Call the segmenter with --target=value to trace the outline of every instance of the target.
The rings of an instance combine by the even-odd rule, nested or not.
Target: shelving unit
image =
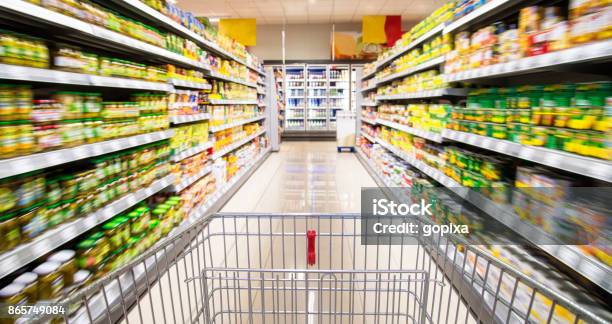
[[[124,274],[121,278],[121,288],[115,280],[105,286],[106,295],[96,294],[90,298],[88,306],[94,321],[101,320],[108,316],[106,310],[113,310],[109,316],[118,320],[121,314],[120,310],[122,298],[121,294],[124,293],[123,299],[127,302],[136,300],[137,292],[145,291],[147,286],[152,284],[158,279],[150,273],[146,273],[144,267],[138,267],[130,274]],[[269,147],[257,157],[239,173],[215,192],[212,196],[199,206],[195,210],[175,231],[179,231],[191,225],[194,221],[211,215],[219,211],[222,207],[238,190],[266,159],[270,152]],[[145,262],[147,269],[152,269],[161,264],[166,264],[165,260],[171,259],[183,251],[188,242],[180,242],[174,241],[170,248],[155,253],[154,251],[148,252],[138,257],[134,262]],[[89,321],[89,316],[83,307],[72,317],[77,323]],[[172,240],[172,233],[165,240],[158,242],[157,246],[163,244],[168,240]]]
[[[260,74],[264,74],[262,70],[227,51],[216,44],[204,38],[198,34],[181,25],[175,21],[154,9],[150,7],[146,4],[138,0],[110,0],[114,3],[129,11],[136,13],[143,18],[149,21],[168,29],[173,32],[192,40],[205,49],[213,52],[226,58],[237,62]]]
[[[452,140],[468,144],[533,162],[544,165],[594,178],[609,182],[612,182],[612,163],[608,161],[597,159],[545,148],[523,145],[509,141],[467,133],[445,129],[443,133],[442,137]]]
[[[0,11],[8,13],[17,17],[22,17],[31,22],[35,22],[40,23],[51,28],[62,28],[70,31],[72,39],[84,39],[108,45],[109,44],[130,52],[138,52],[149,56],[156,57],[170,63],[188,67],[194,69],[207,69],[204,64],[190,59],[162,48],[146,43],[101,27],[87,23],[82,21],[21,0],[14,0],[0,3]]]
[[[63,224],[54,229],[48,231],[36,238],[31,242],[20,245],[14,249],[0,254],[0,279],[5,277],[70,241],[79,235],[86,232],[94,227],[103,223],[107,220],[135,205],[139,202],[156,193],[161,191],[174,182],[174,176],[170,175],[154,182],[148,187],[127,195],[109,204],[100,210],[71,222]]]
[[[56,90],[95,89],[103,95],[105,101],[113,100],[115,95],[120,98],[143,92],[174,93],[176,88],[205,91],[211,90],[212,86],[207,81],[216,79],[240,84],[257,89],[258,99],[240,100],[211,100],[212,105],[252,105],[261,107],[262,115],[228,125],[223,125],[221,129],[258,121],[265,126],[265,99],[266,91],[263,71],[248,55],[243,59],[223,49],[219,46],[138,0],[123,0],[97,1],[96,4],[121,16],[165,33],[172,33],[192,41],[206,52],[215,54],[243,65],[250,69],[250,78],[240,75],[227,76],[212,70],[204,56],[197,60],[108,29],[63,14],[23,0],[0,2],[0,15],[10,29],[14,23],[17,32],[39,36],[46,33],[51,37],[47,40],[54,44],[60,41],[92,53],[153,65],[170,64],[204,73],[206,81],[198,82],[178,76],[163,82],[153,82],[141,80],[70,72],[5,64],[0,64],[0,80],[10,80],[33,84],[37,90],[51,92]],[[30,271],[33,264],[43,260],[53,251],[74,248],[76,244],[104,224],[161,192],[179,194],[214,171],[212,158],[219,158],[253,139],[266,135],[267,130],[263,125],[260,131],[213,155],[212,150],[214,143],[206,142],[173,155],[168,163],[178,163],[199,153],[208,152],[206,166],[190,177],[177,180],[173,174],[155,180],[147,187],[134,190],[104,205],[94,212],[65,221],[27,242],[0,254],[0,278],[12,280],[16,272]],[[73,166],[90,163],[87,159],[107,155],[112,158],[119,155],[115,153],[170,139],[176,132],[171,128],[166,130],[7,159],[0,159],[0,180],[34,171],[55,174],[59,170],[58,165],[70,171]],[[255,154],[229,182],[222,180],[215,193],[210,195],[179,227],[184,228],[197,219],[218,211],[266,158],[270,150],[268,146],[262,146],[259,156]],[[116,281],[107,284],[109,294],[101,304],[100,295],[89,300],[92,313],[117,319],[119,298]],[[207,123],[211,116],[202,106],[195,115],[183,115],[173,111],[167,120],[172,127],[182,127],[186,124]],[[144,279],[151,279],[143,272],[135,271],[132,282],[133,288],[145,283]],[[185,246],[177,246],[174,255],[178,254]],[[258,74],[259,80],[252,82],[254,75],[251,70]],[[183,107],[192,107],[192,104],[178,103]],[[205,104],[193,102],[193,107]],[[267,141],[261,140],[260,144],[267,145]],[[169,105],[170,110],[178,107]]]
[[[480,68],[444,75],[445,82],[453,82],[477,80],[522,75],[522,74],[546,71],[552,68],[557,69],[563,66],[577,65],[588,62],[592,63],[609,61],[612,57],[612,53],[609,48],[612,48],[612,40],[608,40],[575,47],[567,49],[535,56],[522,58],[518,60],[510,62],[491,65]]]
[[[163,131],[106,141],[69,148],[23,156],[10,159],[0,160],[0,178],[5,178],[16,175],[60,165],[88,158],[102,155],[159,141],[170,138],[173,134],[172,130]]]
[[[385,74],[383,70],[403,55],[435,36],[469,30],[473,32],[487,23],[517,15],[520,9],[530,4],[521,1],[491,0],[464,16],[452,22],[442,24],[429,31],[406,46],[398,49],[376,62],[374,70],[361,76],[361,81],[370,81],[370,86],[360,89],[364,99],[359,106],[370,111],[382,103],[398,104],[392,101],[426,100],[435,103],[436,98],[444,98],[446,102],[461,103],[468,93],[466,88],[449,88],[409,93],[376,96],[377,105],[368,100],[368,94],[391,82],[429,69],[439,69],[442,79],[453,86],[462,86],[457,82],[470,82],[481,86],[491,85],[554,84],[566,81],[608,80],[606,74],[589,65],[603,66],[612,59],[612,40],[596,41],[562,50],[454,73],[444,73],[445,56],[438,57],[395,73]],[[494,202],[482,194],[470,190],[421,160],[378,138],[375,138],[361,131],[363,147],[373,147],[387,152],[406,162],[432,181],[441,185],[454,195],[463,199],[482,213],[498,221],[547,257],[552,266],[562,264],[558,271],[571,280],[577,280],[587,289],[596,287],[608,294],[612,292],[612,268],[577,247],[561,243],[553,245],[541,245],[543,241],[554,241],[553,237],[541,228],[519,217],[514,211],[514,206]],[[612,162],[542,147],[523,145],[515,142],[445,129],[440,133],[434,133],[384,120],[367,118],[368,113],[359,118],[362,125],[389,127],[437,143],[463,143],[457,147],[473,149],[477,154],[479,149],[491,151],[515,158],[520,163],[527,165],[531,163],[572,173],[579,178],[586,177],[608,183],[612,182]],[[482,282],[474,287],[471,281],[456,286],[464,297],[474,299],[472,303],[485,303],[479,290],[485,288]],[[379,185],[388,186],[377,174],[376,168],[362,150],[358,149],[357,156]],[[458,271],[451,261],[450,266],[443,254],[437,262],[447,274]],[[482,314],[482,322],[494,321],[497,314]]]

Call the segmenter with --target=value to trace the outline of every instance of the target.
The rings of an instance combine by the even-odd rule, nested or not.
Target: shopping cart
[[[217,214],[198,222],[121,268],[64,301],[75,312],[64,316],[66,322],[185,323],[497,323],[598,323],[604,320],[499,261],[486,252],[451,235],[407,238],[406,244],[386,244],[362,245],[361,220],[359,214]]]

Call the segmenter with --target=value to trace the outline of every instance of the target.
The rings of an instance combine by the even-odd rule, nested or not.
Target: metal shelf
[[[257,100],[255,99],[246,99],[248,100],[242,99],[209,99],[210,104],[219,105],[254,105],[258,104]]]
[[[175,163],[192,156],[205,151],[212,147],[212,142],[207,142],[202,144],[195,147],[176,153],[171,157],[171,161]]]
[[[438,143],[442,143],[443,139],[442,135],[419,129],[411,127],[406,126],[401,124],[389,121],[382,119],[377,119],[376,122],[378,124],[387,126],[407,133],[433,141]]]
[[[216,132],[231,128],[249,123],[264,119],[266,117],[263,115],[255,117],[254,117],[243,120],[238,121],[222,125],[209,127],[210,132]]]
[[[378,106],[378,103],[375,101],[364,101],[360,104],[363,106],[370,107],[374,107]]]
[[[377,125],[377,121],[376,119],[372,119],[361,117],[361,121],[372,125]]]
[[[59,71],[48,69],[36,68],[5,64],[0,64],[0,79],[26,81],[47,83],[102,87],[121,88],[169,92],[174,88],[170,85],[165,83],[121,78],[100,76],[78,73]]]
[[[376,74],[377,70],[376,67],[374,70],[370,72],[363,75],[361,79],[361,80],[365,80],[370,78]]]
[[[265,133],[266,129],[263,129],[243,139],[237,141],[224,148],[219,151],[213,153],[212,158],[214,160],[215,160],[242,146],[248,143],[252,140]]]
[[[467,188],[462,186],[436,169],[416,159],[412,156],[398,149],[392,145],[377,138],[377,142],[387,149],[417,168],[430,177],[449,189],[481,210],[517,233],[528,241],[537,246],[568,266],[592,282],[598,285],[607,291],[612,293],[612,282],[608,279],[612,277],[612,269],[598,261],[584,254],[573,246],[565,245],[541,245],[535,244],[544,238],[548,241],[554,241],[541,229],[522,221],[514,211],[512,207],[504,204],[497,204],[480,194]]]
[[[90,24],[74,18],[61,14],[27,2],[22,0],[14,0],[0,2],[0,10],[21,16],[24,16],[31,20],[41,22],[49,26],[65,28],[78,33],[72,36],[76,37],[83,36],[77,34],[81,33],[97,41],[107,44],[117,45],[121,48],[144,53],[153,56],[161,58],[168,62],[176,63],[198,69],[206,69],[205,65],[160,47],[143,42],[96,25]]]
[[[178,23],[169,17],[148,6],[148,5],[138,0],[112,0],[117,4],[122,5],[123,7],[138,13],[150,20],[154,21],[167,28],[190,39],[206,49],[233,60],[261,74],[265,73],[254,66],[248,64],[244,61],[231,53],[220,47],[215,43],[207,40],[201,36]]]
[[[375,81],[373,82],[374,84],[365,88],[363,88],[359,91],[364,92],[374,90],[377,88],[377,85]]]
[[[496,64],[475,69],[449,74],[443,75],[445,82],[453,82],[507,76],[511,76],[544,71],[548,71],[552,67],[596,61],[603,62],[612,59],[612,40],[607,40],[594,43],[531,57],[526,57],[512,62]]]
[[[148,187],[127,195],[107,205],[103,208],[86,216],[79,218],[72,222],[59,225],[57,228],[49,230],[28,243],[20,245],[14,249],[6,252],[0,255],[0,279],[25,266],[52,251],[71,241],[78,236],[99,225],[116,215],[139,203],[141,201],[169,186],[174,180],[174,175],[169,175],[154,182]]]
[[[407,69],[403,71],[398,72],[376,80],[377,85],[384,83],[413,74],[413,73],[437,66],[445,62],[445,55],[432,59],[428,61]]]
[[[470,89],[454,88],[442,88],[444,89],[429,90],[398,94],[388,95],[376,96],[376,101],[385,100],[399,100],[410,99],[431,98],[447,96],[466,96]]]
[[[212,147],[212,142],[207,142],[205,143],[180,152],[175,154],[171,157],[172,162],[177,162],[185,159],[189,157],[205,151]]]
[[[181,191],[190,186],[203,177],[212,171],[212,166],[205,166],[204,169],[197,173],[197,174],[187,178],[183,178],[181,182],[179,184],[175,184],[169,187],[169,191],[177,193],[181,192]]]
[[[210,114],[196,114],[194,115],[174,116],[170,117],[170,123],[175,125],[179,124],[192,123],[197,121],[206,120],[210,119]]]
[[[179,79],[176,79],[172,78],[174,79],[169,79],[169,83],[170,83],[176,87],[193,89],[204,90],[209,90],[213,87],[211,85],[207,83],[191,81]]]
[[[470,26],[475,22],[479,22],[504,10],[514,4],[515,4],[521,1],[505,0],[490,0],[490,1],[468,14],[456,20],[449,24],[443,29],[443,33],[446,34],[450,33],[458,29],[462,30]]]
[[[0,160],[0,179],[28,172],[47,168],[96,156],[102,155],[142,145],[159,141],[170,138],[173,134],[173,130],[167,130],[106,141],[47,152],[28,155],[4,160]]]
[[[597,159],[545,148],[523,145],[509,141],[492,138],[468,133],[449,130],[444,130],[442,136],[452,140],[468,144],[533,162],[567,171],[610,182],[612,182],[612,163],[608,161]]]
[[[377,70],[386,65],[392,61],[396,58],[409,51],[419,45],[426,40],[437,34],[442,32],[447,24],[443,23],[435,27],[430,30],[421,36],[414,40],[406,46],[397,51],[396,53],[392,54],[381,61],[376,63],[376,68]]]
[[[189,217],[182,226],[190,224],[194,221],[210,213],[209,210],[219,199],[223,197],[234,188],[238,182],[244,182],[244,176],[250,176],[254,170],[255,169],[260,165],[270,152],[272,148],[268,148],[253,160],[253,162],[246,166],[236,175],[219,190],[213,194],[211,198],[199,206],[191,213]]]
[[[172,116],[170,119],[170,123],[173,124],[178,124],[189,123],[193,122],[206,120],[210,119],[210,114],[206,113],[200,113],[202,114],[186,115]]]
[[[364,166],[377,185],[381,188],[394,187],[389,184],[382,178],[377,170],[373,164],[370,158],[367,157],[359,146],[357,149],[357,156]]]
[[[209,72],[207,72],[207,75],[213,78],[231,82],[240,84],[248,86],[248,87],[257,88],[257,83],[255,83],[224,75],[219,73],[215,71],[209,70]]]
[[[373,137],[365,133],[360,133],[361,136],[367,139],[372,143],[376,143],[376,139]]]

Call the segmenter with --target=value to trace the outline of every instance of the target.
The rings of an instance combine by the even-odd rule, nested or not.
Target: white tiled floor
[[[373,187],[377,185],[354,155],[350,153],[337,153],[335,142],[284,142],[281,146],[280,152],[271,154],[267,160],[225,206],[221,212],[359,212],[360,206],[360,188],[365,187]]]

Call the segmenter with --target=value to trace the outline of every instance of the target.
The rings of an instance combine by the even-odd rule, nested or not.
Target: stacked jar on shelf
[[[260,116],[261,112],[259,107],[255,105],[212,105],[206,107],[211,113],[211,126],[219,126],[226,125],[243,120]]]
[[[0,180],[0,190],[3,204],[1,226],[4,239],[0,244],[0,250],[5,251],[34,238],[46,231],[60,224],[86,215],[103,207],[122,196],[148,186],[156,179],[160,179],[169,173],[169,167],[167,163],[169,156],[169,147],[166,142],[160,142],[100,157],[95,159],[78,169],[64,170],[60,168],[44,172],[34,172]]]
[[[446,60],[445,73],[451,73],[501,63],[512,62],[524,57],[536,56],[577,46],[590,42],[594,42],[609,39],[612,35],[609,19],[609,15],[612,11],[612,4],[604,2],[572,0],[569,7],[569,19],[564,21],[559,7],[552,7],[532,6],[521,9],[518,20],[518,26],[514,24],[507,25],[503,22],[497,22],[489,26],[484,27],[473,33],[465,32],[458,33],[455,37],[455,50],[449,53]]]
[[[412,42],[431,30],[440,25],[451,20],[453,16],[454,2],[449,2],[436,10],[430,15],[418,23],[407,32],[403,34],[401,39],[397,41],[391,49],[383,53],[378,57],[377,62],[385,59],[390,56],[391,56],[400,51]]]
[[[256,88],[249,87],[241,84],[231,82],[227,82],[212,80],[212,88],[210,93],[208,96],[209,99],[219,99],[242,100],[257,100],[257,92]]]
[[[173,227],[181,223],[185,216],[179,197],[158,195],[122,214],[114,217],[103,224],[82,235],[67,249],[61,250],[52,254],[39,264],[29,266],[27,270],[14,279],[12,283],[4,287],[1,295],[9,300],[18,301],[29,304],[34,304],[40,301],[52,301],[66,297],[107,273],[116,269],[144,252],[163,237],[167,235]],[[75,310],[64,310],[69,313]]]
[[[33,91],[29,86],[15,85],[0,85],[0,139],[0,158],[9,158],[66,147],[72,147],[80,145],[162,130],[168,128],[167,107],[165,95],[144,93],[132,95],[132,102],[103,102],[100,93],[69,92],[62,91],[53,93],[49,98],[33,100]]]
[[[405,125],[414,128],[435,133],[441,133],[445,127],[452,108],[451,104],[431,104],[423,103],[421,104],[395,105],[388,104],[380,105],[378,107],[377,119],[378,118]]]
[[[223,183],[230,181],[233,178],[242,170],[247,166],[254,162],[260,154],[263,148],[267,146],[266,139],[260,137],[232,152],[223,156],[224,157],[214,161],[214,171],[218,178]]]
[[[411,93],[420,91],[440,89],[448,87],[448,83],[444,81],[443,75],[436,70],[429,70],[427,71],[413,74],[398,80],[394,80],[391,84],[378,87],[377,91],[377,95],[383,96],[384,95],[391,95]]]
[[[208,122],[201,122],[199,123],[189,124],[173,128],[174,134],[170,140],[170,149],[172,154],[174,155],[192,148],[205,144],[209,139],[209,126]]]
[[[186,116],[198,114],[207,112],[207,108],[199,103],[203,94],[199,91],[195,90],[177,90],[175,89],[173,93],[171,93],[169,97],[170,115],[173,116]]]
[[[179,184],[184,181],[184,180],[197,175],[210,165],[210,158],[209,154],[205,151],[192,156],[175,163],[172,166],[172,173],[175,177],[175,183]]]
[[[233,144],[257,132],[261,129],[261,125],[256,122],[248,124],[242,125],[219,131],[214,133],[214,150],[219,151],[226,147],[228,147]]]
[[[612,121],[608,111],[612,103],[612,84],[608,82],[593,83],[523,86],[512,88],[494,88],[471,91],[465,108],[456,107],[453,111],[452,118],[448,125],[449,129],[509,140],[520,144],[543,147],[608,160],[612,159],[612,154],[607,144],[610,133]]]
[[[400,72],[444,55],[452,50],[452,38],[451,34],[445,34],[437,37],[435,37],[432,41],[425,43],[421,47],[410,50],[408,53],[401,56],[386,67],[380,72],[376,74],[376,78],[383,78],[392,74]]]

